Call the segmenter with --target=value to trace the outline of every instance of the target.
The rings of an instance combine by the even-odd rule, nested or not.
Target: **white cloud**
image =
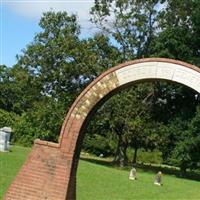
[[[78,17],[78,19],[80,24],[84,29],[84,31],[91,29],[94,26],[89,22],[90,16],[89,12],[91,7],[94,5],[94,0],[51,0],[53,1],[44,0],[3,0],[3,3],[10,9],[19,15],[32,19],[37,19],[37,21],[41,17],[43,12],[50,11],[50,10],[57,11],[66,11],[70,14],[75,13]]]

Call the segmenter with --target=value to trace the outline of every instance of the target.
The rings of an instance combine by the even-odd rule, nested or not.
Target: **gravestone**
[[[162,173],[160,170],[156,175],[154,182],[155,185],[161,186],[162,184]]]
[[[4,127],[0,129],[0,151],[3,152],[8,151],[10,147],[10,137],[12,130],[10,127]]]
[[[129,175],[129,179],[132,180],[136,180],[137,179],[136,174],[136,169],[134,168],[132,168]]]

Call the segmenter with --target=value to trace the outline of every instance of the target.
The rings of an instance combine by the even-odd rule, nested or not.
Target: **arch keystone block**
[[[157,80],[166,80],[179,83],[187,86],[199,92],[200,92],[200,69],[194,66],[184,62],[162,58],[147,58],[128,62],[117,66],[108,70],[101,75],[88,85],[75,101],[71,107],[64,121],[60,134],[59,143],[53,143],[45,141],[36,140],[34,144],[31,152],[26,161],[10,186],[4,198],[6,200],[76,200],[76,175],[77,169],[81,146],[84,136],[83,131],[88,121],[97,108],[110,96],[116,91],[130,84],[140,81],[144,81],[152,79]]]

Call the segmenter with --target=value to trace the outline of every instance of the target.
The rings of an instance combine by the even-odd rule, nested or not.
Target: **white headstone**
[[[136,180],[137,179],[136,174],[136,169],[134,168],[132,168],[129,175],[129,179],[132,180]]]
[[[162,173],[160,170],[156,175],[154,182],[155,185],[161,186],[162,184]]]
[[[10,137],[12,130],[10,127],[4,127],[0,129],[0,151],[4,152],[9,150],[10,146]]]

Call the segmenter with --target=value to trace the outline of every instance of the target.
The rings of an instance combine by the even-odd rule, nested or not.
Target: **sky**
[[[9,67],[12,67],[16,62],[16,55],[21,54],[21,50],[25,48],[27,44],[31,43],[36,33],[40,32],[41,30],[38,24],[43,12],[51,10],[56,11],[66,11],[70,14],[75,13],[78,17],[78,21],[82,28],[82,32],[81,37],[87,37],[93,34],[95,31],[94,25],[89,22],[90,14],[89,16],[89,11],[93,4],[94,0],[31,0],[0,0],[0,65],[4,64]]]

